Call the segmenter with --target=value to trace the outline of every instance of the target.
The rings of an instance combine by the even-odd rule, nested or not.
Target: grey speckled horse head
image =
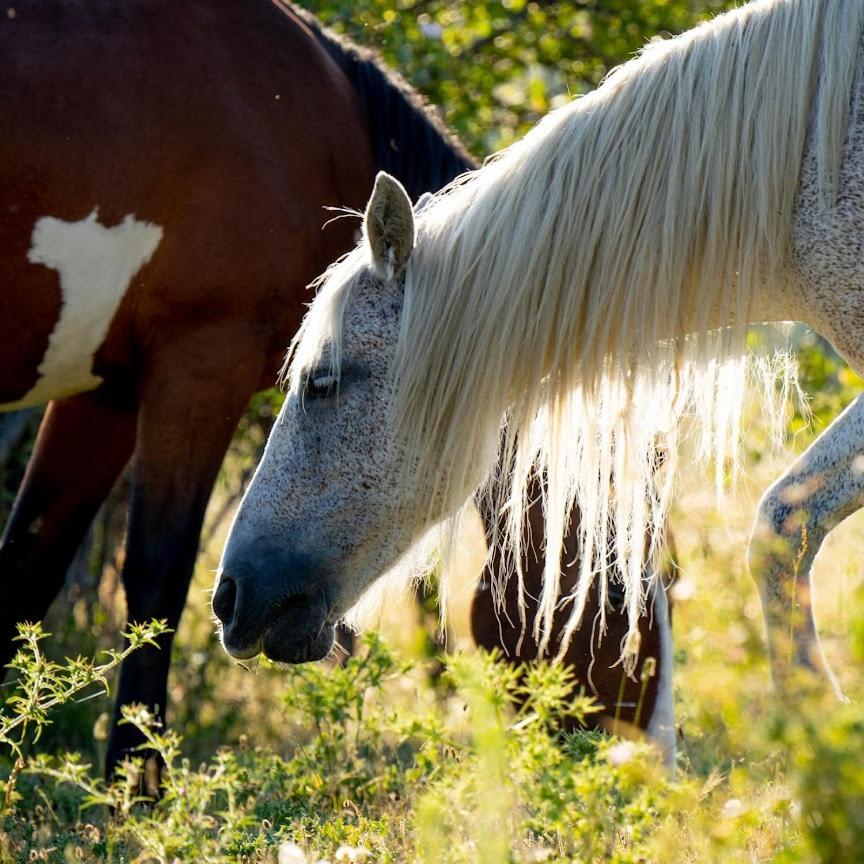
[[[223,647],[235,658],[248,658],[262,651],[271,658],[291,662],[319,659],[331,651],[335,622],[354,605],[362,592],[418,538],[400,505],[396,491],[385,484],[394,471],[392,448],[386,447],[384,430],[389,421],[390,369],[396,347],[403,294],[403,271],[414,244],[414,217],[408,196],[400,184],[386,174],[380,174],[366,212],[364,244],[333,269],[294,344],[286,398],[260,464],[235,519],[223,557],[213,607],[222,624]]]

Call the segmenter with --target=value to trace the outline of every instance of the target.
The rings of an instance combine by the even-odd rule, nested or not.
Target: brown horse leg
[[[134,446],[136,409],[127,397],[104,388],[50,404],[42,423],[33,452],[0,544],[0,665],[8,663],[15,649],[14,637],[18,621],[40,621],[63,584],[66,571],[95,514],[128,460]]]
[[[593,624],[600,607],[596,590],[592,590],[588,598],[582,625],[573,633],[563,659],[572,669],[577,681],[604,707],[602,713],[587,718],[589,725],[618,729],[633,724],[645,728],[651,720],[658,695],[658,678],[656,674],[642,682],[641,676],[646,659],[651,656],[661,665],[660,672],[672,673],[660,655],[661,629],[648,614],[640,620],[640,654],[635,674],[632,678],[625,675],[618,661],[622,641],[628,630],[628,620],[619,596],[607,611],[607,633],[600,641]],[[512,559],[499,547],[494,547],[474,595],[471,611],[472,634],[477,645],[490,650],[497,647],[510,662],[525,662],[538,658],[539,646],[533,636],[533,624],[542,587],[544,562],[536,547],[524,550],[522,564],[525,592],[525,622],[520,621],[517,580],[513,576],[506,586],[502,609],[496,608],[491,588],[493,580],[512,566]],[[578,512],[574,512],[570,531],[565,539],[561,578],[562,594],[570,593],[578,579],[579,565],[577,536]],[[544,529],[539,480],[535,479],[530,490],[524,538],[538,544],[542,540]],[[559,609],[552,622],[551,656],[555,657],[560,646],[560,636],[567,623],[568,609]],[[487,502],[479,502],[488,545],[494,543],[496,518]]]
[[[250,342],[220,332],[189,335],[167,346],[159,346],[143,383],[124,575],[129,622],[144,623],[154,618],[164,619],[173,631],[178,625],[192,575],[204,513],[213,484],[236,425],[260,377],[261,358],[246,363],[235,347]],[[142,740],[131,725],[117,725],[122,706],[135,703],[148,707],[160,721],[164,721],[173,633],[159,639],[159,648],[147,647],[128,657],[122,667],[106,768],[109,774]],[[158,794],[160,767],[157,759],[147,756],[143,781],[148,794]]]
[[[514,573],[506,584],[504,606],[499,609],[493,597],[493,585],[496,579],[513,569],[513,557],[496,540],[496,530],[503,531],[505,525],[504,518],[499,519],[487,496],[482,496],[476,501],[483,526],[489,557],[476,587],[471,606],[470,617],[472,636],[476,645],[487,650],[498,649],[510,662],[523,662],[537,658],[537,647],[531,636],[538,592],[542,585],[543,561],[533,548],[524,550],[522,566],[526,592],[524,623],[518,609],[518,584]],[[531,489],[530,503],[526,511],[526,529],[523,535],[524,539],[542,537],[544,528],[542,506]]]

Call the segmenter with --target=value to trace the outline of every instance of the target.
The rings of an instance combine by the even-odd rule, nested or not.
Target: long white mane
[[[775,304],[789,243],[794,200],[808,132],[817,157],[823,202],[835,195],[864,15],[863,0],[757,0],[672,40],[653,42],[637,57],[612,73],[598,90],[549,115],[528,136],[440,195],[419,217],[416,247],[407,269],[394,405],[397,440],[407,443],[410,475],[401,479],[426,500],[441,495],[453,509],[488,477],[502,442],[511,472],[508,541],[518,554],[527,479],[535,469],[546,474],[546,580],[535,632],[545,645],[558,599],[561,544],[572,505],[579,504],[582,571],[573,601],[569,632],[578,625],[592,580],[620,577],[625,583],[632,638],[645,602],[643,563],[661,544],[677,454],[679,421],[685,412],[700,421],[702,451],[716,458],[719,471],[735,451],[746,373],[746,327],[755,317],[786,318],[794,311]]]

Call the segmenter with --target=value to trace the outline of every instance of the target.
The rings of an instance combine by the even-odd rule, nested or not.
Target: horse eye
[[[309,398],[325,398],[335,393],[339,383],[338,377],[331,374],[313,374],[306,377],[305,390],[305,396]]]

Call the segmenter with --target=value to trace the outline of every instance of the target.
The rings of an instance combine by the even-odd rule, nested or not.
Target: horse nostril
[[[237,596],[237,589],[236,582],[229,577],[223,576],[220,580],[219,584],[212,598],[212,603],[213,611],[222,623],[226,625],[230,623],[233,618],[234,614]]]

